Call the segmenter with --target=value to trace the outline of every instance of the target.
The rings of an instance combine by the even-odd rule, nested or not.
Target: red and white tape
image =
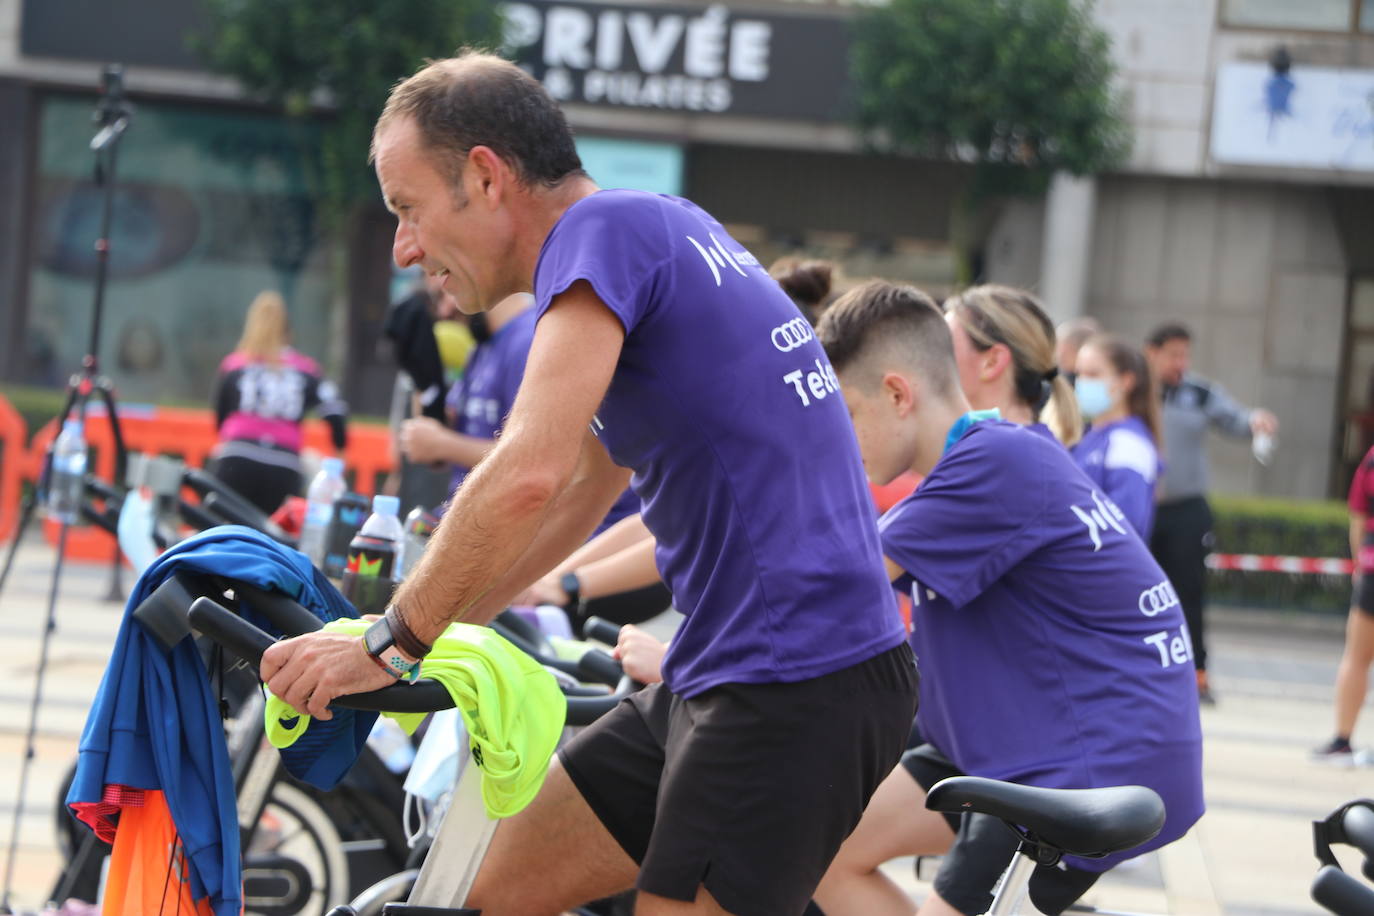
[[[1348,559],[1244,554],[1214,554],[1207,556],[1207,567],[1216,570],[1228,570],[1278,572],[1296,574],[1349,575],[1354,571],[1354,562]]]

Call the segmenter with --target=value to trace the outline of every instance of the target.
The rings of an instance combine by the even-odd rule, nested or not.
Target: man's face
[[[386,205],[398,218],[392,256],[399,267],[418,264],[454,302],[460,311],[470,314],[489,308],[510,292],[501,279],[507,268],[502,256],[513,246],[502,243],[504,224],[495,218],[487,201],[468,199],[436,165],[432,154],[423,149],[418,127],[409,117],[388,125],[377,139],[376,169]]]
[[[839,377],[842,393],[855,430],[867,478],[874,484],[885,485],[908,469],[908,462],[904,461],[897,446],[900,428],[899,420],[891,403],[878,392],[866,393],[855,373],[841,373]]]
[[[1146,353],[1152,371],[1163,384],[1173,386],[1180,384],[1183,374],[1190,368],[1190,341],[1180,338],[1167,340],[1160,347],[1146,347]]]

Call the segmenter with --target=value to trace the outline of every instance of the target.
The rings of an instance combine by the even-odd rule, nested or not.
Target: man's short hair
[[[1081,346],[1088,338],[1102,333],[1103,328],[1098,321],[1090,316],[1080,316],[1061,323],[1056,329],[1056,341],[1067,344],[1075,349]]]
[[[859,383],[871,391],[887,367],[905,368],[918,375],[937,397],[948,397],[958,387],[958,372],[954,359],[951,333],[940,308],[930,296],[914,287],[873,279],[843,294],[826,310],[817,327],[817,335],[837,373],[856,372]]]
[[[404,118],[414,119],[427,151],[436,157],[440,170],[456,184],[470,150],[476,146],[487,146],[512,167],[523,185],[552,187],[570,176],[585,174],[568,125],[562,111],[540,83],[517,66],[492,54],[466,49],[453,58],[433,61],[394,87],[374,129],[369,161],[375,158],[377,138],[386,127]]]
[[[1157,349],[1174,340],[1191,341],[1191,333],[1185,325],[1175,322],[1170,322],[1157,327],[1147,338],[1147,346]]]

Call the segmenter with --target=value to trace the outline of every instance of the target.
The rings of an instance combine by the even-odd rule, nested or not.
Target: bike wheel
[[[251,846],[244,854],[245,913],[255,916],[324,916],[332,907],[348,902],[349,873],[347,860],[339,833],[323,808],[303,791],[283,781],[273,787]]]

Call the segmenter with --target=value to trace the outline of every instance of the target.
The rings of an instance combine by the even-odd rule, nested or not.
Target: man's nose
[[[424,254],[415,237],[414,233],[408,226],[404,220],[399,220],[393,243],[393,258],[398,268],[406,268],[420,263]]]

